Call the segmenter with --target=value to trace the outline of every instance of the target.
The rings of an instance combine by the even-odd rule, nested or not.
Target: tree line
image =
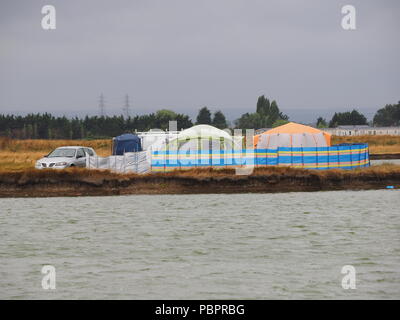
[[[156,128],[166,130],[169,125],[169,121],[176,120],[179,130],[191,127],[193,124],[189,116],[182,114],[178,114],[169,110],[160,110],[154,113],[132,117],[114,116],[110,117],[98,116],[87,116],[82,119],[76,117],[71,119],[64,116],[60,117],[56,117],[48,113],[40,114],[29,114],[25,116],[4,115],[0,115],[0,135],[21,139],[94,139],[114,137],[126,132],[145,131]]]
[[[322,128],[328,127],[333,128],[342,125],[369,125],[377,127],[380,126],[384,127],[395,126],[400,126],[400,101],[396,104],[388,104],[384,107],[378,110],[375,114],[372,121],[368,122],[366,117],[361,113],[354,109],[352,111],[342,112],[335,112],[332,118],[329,122],[325,119],[321,117],[318,117],[317,122],[317,127]]]
[[[177,129],[180,130],[192,127],[194,124],[188,115],[176,113],[170,110],[163,109],[153,113],[133,117],[115,116],[110,117],[100,116],[87,116],[81,119],[77,117],[71,118],[63,117],[55,117],[49,113],[39,114],[29,114],[25,116],[5,115],[0,115],[0,136],[6,136],[11,138],[24,139],[94,139],[114,137],[126,132],[143,131],[147,131],[154,128],[165,130],[169,128],[169,121],[177,121]],[[222,129],[229,127],[225,117],[221,111],[217,111],[212,115],[207,106],[200,109],[200,110],[195,124],[210,124]]]
[[[88,116],[80,118],[55,117],[49,113],[39,114],[29,114],[24,116],[6,115],[0,115],[0,136],[22,139],[93,139],[114,137],[126,132],[145,131],[156,128],[164,130],[168,129],[170,121],[177,121],[178,130],[189,128],[195,124],[209,124],[221,129],[227,128],[229,124],[224,114],[219,110],[213,113],[206,107],[201,107],[194,123],[187,115],[164,109],[145,115],[138,115],[133,117],[115,116],[108,117],[102,116]],[[263,94],[257,101],[255,112],[244,114],[234,122],[234,127],[242,129],[254,129],[275,127],[287,123],[290,118],[280,110],[276,101],[267,99]],[[340,125],[368,125],[367,118],[356,110],[345,112],[336,112],[329,122],[320,116],[317,120],[317,127],[336,127]],[[371,124],[375,126],[400,126],[400,101],[396,104],[389,104],[377,111]]]

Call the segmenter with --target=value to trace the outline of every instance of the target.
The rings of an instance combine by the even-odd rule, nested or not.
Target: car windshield
[[[51,152],[47,157],[74,157],[75,155],[75,149],[67,148],[58,148]]]

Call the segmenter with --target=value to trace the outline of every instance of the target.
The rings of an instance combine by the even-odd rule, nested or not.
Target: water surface
[[[400,165],[400,159],[381,159],[379,160],[370,160],[371,167],[372,166],[381,165],[383,164],[387,164]]]
[[[198,195],[143,195],[100,197],[0,199],[0,298],[5,299],[210,299],[347,299],[400,298],[400,192],[396,190],[348,191],[268,194]],[[56,290],[43,290],[41,268],[48,264],[56,267]],[[353,265],[356,269],[356,290],[344,290],[341,285],[343,265]]]

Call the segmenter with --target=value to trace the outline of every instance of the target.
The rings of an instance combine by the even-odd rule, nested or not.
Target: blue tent
[[[138,136],[133,134],[127,133],[128,134],[123,134],[117,137],[113,138],[112,156],[113,155],[122,155],[127,152],[135,152],[142,151],[141,141],[139,137]]]

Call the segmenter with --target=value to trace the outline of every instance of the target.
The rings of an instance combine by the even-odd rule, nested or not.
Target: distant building
[[[325,131],[333,135],[342,136],[348,136],[371,135],[400,135],[400,127],[371,127],[367,125],[347,125],[343,126],[339,126],[335,128],[322,128],[321,130]]]

